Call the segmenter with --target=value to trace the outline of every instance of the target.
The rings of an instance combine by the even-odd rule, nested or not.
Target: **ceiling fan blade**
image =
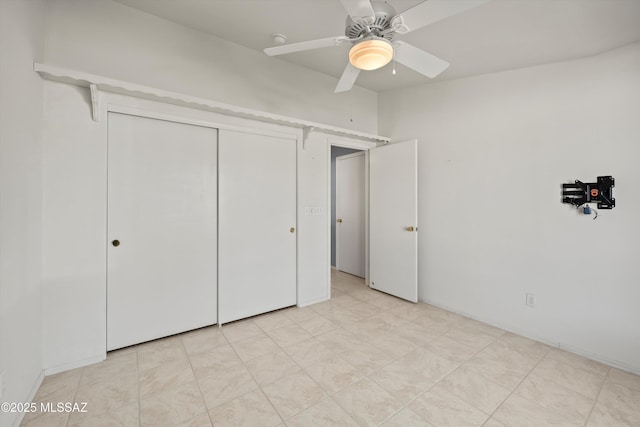
[[[427,0],[395,16],[392,20],[392,26],[400,27],[398,32],[403,33],[410,32],[464,11],[474,8],[492,0]]]
[[[296,52],[328,47],[340,45],[345,40],[349,39],[345,36],[339,36],[337,37],[333,37],[302,42],[278,46],[271,47],[264,49],[264,53],[270,56],[274,56]]]
[[[428,77],[433,78],[445,70],[451,64],[433,55],[415,47],[405,42],[399,41],[394,43],[394,57],[396,61]]]
[[[349,91],[353,86],[361,70],[348,63],[335,89],[334,93],[339,93]]]
[[[341,0],[342,5],[350,16],[355,20],[359,18],[367,17],[375,17],[375,13],[372,7],[370,0]],[[373,19],[370,21],[373,22]]]

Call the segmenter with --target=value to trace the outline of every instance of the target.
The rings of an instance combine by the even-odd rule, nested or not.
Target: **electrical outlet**
[[[530,293],[526,293],[526,305],[530,307],[535,307],[536,305],[536,298],[535,294]]]

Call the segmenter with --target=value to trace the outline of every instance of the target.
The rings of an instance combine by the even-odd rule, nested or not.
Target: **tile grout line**
[[[462,363],[452,371],[441,379],[433,384],[425,390],[420,393],[412,399],[407,404],[403,406],[389,417],[383,421],[383,423],[388,421],[400,412],[405,409],[410,409],[409,406],[418,399],[430,391],[447,378],[451,375],[457,371],[469,360],[470,360],[485,349],[490,345],[498,339],[496,338],[478,351],[466,361]],[[454,394],[457,397],[474,408],[479,410],[484,413],[481,409],[477,408],[472,404]],[[451,327],[441,334],[439,334],[436,338],[443,336],[449,331],[454,328]],[[384,389],[385,388],[378,384],[375,380],[370,379],[375,383]],[[422,348],[429,343],[426,343],[421,346],[417,348]],[[434,353],[435,354],[440,357],[445,357]],[[398,359],[391,363],[398,362]],[[429,349],[425,348],[427,351],[431,352]],[[424,419],[421,415],[417,414],[422,418]],[[429,422],[430,421],[425,419],[425,421]]]
[[[299,363],[287,353],[287,352],[280,344],[273,340],[281,351],[289,357],[292,361],[305,375],[311,379],[313,383],[323,391],[324,395],[321,400],[305,408],[297,413],[286,419],[283,418],[283,422],[288,421],[325,400],[330,400],[337,404],[357,425],[357,422],[350,412],[339,403],[334,397],[338,393],[366,377],[365,376],[344,387],[332,392],[325,390],[314,378],[310,376],[306,370],[306,368]],[[314,313],[329,321],[337,327],[333,330],[341,330],[351,334],[345,327],[332,321],[332,320],[326,317],[322,314],[310,308]],[[303,328],[297,320],[287,317],[292,322],[310,334],[312,336],[308,340],[314,339],[313,340],[324,345],[323,341],[318,341],[315,335],[311,334]],[[340,356],[349,350],[345,350],[340,352],[332,354],[330,358],[338,357],[341,360]],[[326,359],[321,359],[314,362],[314,364],[319,362]],[[355,369],[351,364],[346,361],[343,361]],[[287,376],[286,375],[274,381],[275,382]],[[262,386],[259,385],[260,388],[262,392]],[[334,332],[332,330],[326,333]],[[265,385],[273,384],[272,383],[266,384]],[[263,332],[267,333],[264,329]]]
[[[577,370],[587,374],[600,376],[594,372],[584,368],[577,366],[575,366],[570,362],[553,359],[549,359],[561,365],[566,366],[570,366]],[[549,379],[545,378],[545,380],[555,384],[564,388],[567,388],[572,391],[579,394],[583,397],[589,399],[593,399],[586,395],[581,391],[571,389],[565,385],[559,382],[554,379]],[[609,370],[612,368],[607,365],[603,364],[602,365],[608,368],[603,378],[603,382],[608,375]],[[549,353],[554,350],[565,351],[557,347],[550,347]],[[588,360],[593,361],[593,360],[586,358],[584,359]],[[573,355],[576,354],[568,352]],[[581,358],[582,356],[577,355]],[[595,363],[600,363],[599,361]]]
[[[221,331],[224,337],[228,344],[232,349],[240,361],[243,367],[249,374],[256,385],[261,394],[265,397],[271,406],[282,422],[286,424],[285,420],[275,406],[256,379],[253,374],[248,368],[244,360],[240,356],[236,349],[229,340],[222,330],[222,325],[220,325]],[[277,342],[270,337],[265,331],[252,320],[250,321],[266,335],[280,348]],[[233,400],[246,395],[254,391],[253,390],[242,394],[218,406],[221,406]],[[254,336],[246,338],[249,339],[254,338]],[[213,426],[213,420],[211,420]],[[263,356],[258,356],[257,358]]]
[[[107,356],[103,361],[75,369],[80,369],[80,375],[72,403],[77,403],[77,397],[81,387],[82,378],[84,378],[86,369],[90,367],[95,367],[103,363],[105,363],[109,360],[108,351]],[[135,403],[139,404],[139,397],[136,401],[132,400],[111,408],[103,409],[103,411],[96,414],[92,414],[92,416],[101,416],[109,414],[124,408]],[[105,378],[93,381],[98,384],[91,385],[90,389],[95,389],[103,381],[107,379]],[[135,376],[136,384],[138,384],[137,354],[137,350],[136,349],[136,372]],[[70,411],[66,425],[67,427],[71,420],[71,415],[74,411]],[[125,375],[119,373],[114,376],[121,376],[125,377]],[[86,402],[89,408],[91,402]],[[136,344],[130,347],[137,347]],[[112,350],[116,352],[120,350]],[[74,370],[72,370],[63,372],[69,372]],[[87,408],[87,413],[90,411]]]
[[[324,395],[322,399],[303,409],[285,420],[281,415],[281,417],[286,426],[288,420],[290,420],[310,408],[327,399],[327,398],[331,399],[332,395],[325,390],[317,381],[307,373],[306,369],[287,353],[287,351],[281,345],[268,335],[267,331],[262,330],[274,341],[274,343],[278,346],[279,350],[289,357],[294,364],[318,387],[323,391]],[[290,318],[285,315],[291,322],[304,330],[312,337],[290,345],[295,345],[305,341],[313,339],[313,340],[317,341],[316,337],[307,331],[295,320]],[[262,389],[262,385],[258,384],[260,389],[268,400],[274,406],[266,393]],[[287,374],[279,378],[268,384],[265,384],[265,386],[272,384],[287,376]],[[314,312],[324,318],[325,317],[318,313],[314,311]],[[331,357],[335,357],[338,355],[334,355]],[[249,371],[252,376],[254,375]],[[275,411],[280,415],[279,412]],[[335,325],[339,327],[339,325]]]
[[[595,398],[588,415],[585,420],[584,424],[582,425],[586,426],[588,423],[590,419],[597,404],[605,384],[608,378],[611,371],[611,368],[609,367],[600,386],[599,390]]]
[[[77,402],[76,401],[81,381],[85,371],[85,367],[82,367],[81,370],[80,375],[78,379],[78,383],[75,388],[75,391],[73,397],[73,403]],[[65,426],[68,426],[70,421],[70,415],[68,412],[66,415]]]
[[[245,360],[241,358],[239,354],[233,345],[233,344],[226,335],[222,333],[223,336],[228,345],[231,347],[243,366],[251,376],[254,381],[257,385],[260,390],[265,397],[271,404],[273,407],[273,404],[264,391],[261,386],[256,380],[256,379],[249,369],[247,368]],[[330,398],[335,401],[333,398],[334,395],[353,384],[357,381],[342,388],[333,392],[328,392],[323,389],[325,388],[321,386],[311,377],[310,377],[305,368],[293,359],[291,359],[294,364],[308,377],[321,389],[322,389],[325,395],[322,400],[325,400],[326,398]],[[252,323],[274,342],[280,351],[281,351],[285,354],[290,358],[291,358],[281,345],[272,338],[264,328],[260,326],[252,319]],[[352,333],[342,325],[336,324],[336,329],[338,329],[348,333]],[[296,325],[304,330],[298,321],[291,318],[287,317],[288,320],[292,322],[292,324]],[[333,354],[332,357],[339,357],[347,351],[346,349],[345,351]],[[313,405],[307,407],[295,414],[291,417],[287,419],[289,419],[304,411],[308,409]],[[274,406],[274,409],[284,423],[286,421],[279,413]],[[323,318],[327,319],[328,321],[332,321],[321,314],[314,311],[314,313],[319,315]],[[201,391],[199,382],[198,381],[198,386],[200,391],[202,397],[202,389]],[[308,339],[315,339],[316,337],[310,334],[312,336]],[[184,340],[182,340],[183,349],[185,349],[186,354],[186,348],[184,348]],[[193,372],[193,367],[191,364],[191,360],[189,359],[190,366],[191,366]],[[238,397],[243,396],[251,392],[247,392]],[[359,379],[358,381],[362,379],[367,377],[366,375]],[[390,309],[385,309],[384,312],[390,311]],[[347,414],[351,417],[351,415],[347,410]],[[283,327],[292,326],[290,325],[285,325]],[[254,336],[246,338],[246,339],[250,339]],[[346,362],[355,369],[350,363]],[[338,308],[345,309],[344,307],[340,307]],[[272,328],[275,330],[280,328]],[[360,320],[366,320],[365,318]],[[259,317],[259,315],[255,317]],[[257,358],[262,356],[258,356]],[[393,363],[395,361],[389,363]],[[185,335],[180,334],[183,336]],[[194,376],[195,378],[195,371]],[[188,352],[187,355],[188,358]],[[269,354],[271,353],[266,353]],[[380,369],[382,368],[377,368]],[[196,379],[197,381],[197,376]],[[221,404],[222,405],[225,403]],[[206,408],[206,403],[205,406]]]
[[[366,379],[370,381],[374,384],[379,387],[392,396],[392,394],[369,376],[395,363],[413,351],[424,346],[418,346],[407,353],[384,364],[378,367],[368,374],[348,386],[346,386],[332,394],[331,397],[343,410],[353,418],[348,410],[333,398],[336,394],[361,380]],[[383,420],[379,425],[381,425],[389,420],[405,408],[420,396],[426,392],[421,393],[413,399],[406,405],[402,407]],[[367,321],[376,316],[386,312],[390,312],[393,308],[384,308],[370,304],[382,310],[375,315],[367,316],[359,321]],[[353,333],[353,332],[341,326],[340,327],[349,333]],[[384,350],[372,345],[376,349],[382,352]],[[440,336],[447,332],[450,328],[438,335]],[[405,319],[406,323],[411,321]],[[348,292],[347,295],[351,293],[352,292]]]
[[[314,384],[323,391],[324,395],[320,401],[313,404],[303,409],[285,420],[280,414],[275,407],[272,401],[264,391],[263,386],[259,384],[252,372],[247,368],[246,362],[249,362],[250,360],[244,361],[240,356],[233,344],[226,335],[222,332],[223,336],[238,358],[243,366],[250,375],[260,391],[263,395],[269,402],[273,408],[276,413],[284,423],[294,417],[310,408],[324,400],[330,399],[334,401],[333,396],[340,391],[348,387],[353,384],[357,381],[342,388],[334,392],[328,392],[319,384],[307,373],[306,368],[301,365],[287,353],[287,351],[275,340],[269,335],[267,330],[257,324],[255,320],[251,320],[252,324],[253,324],[263,333],[270,339],[273,341],[280,351],[282,351],[300,370],[302,372],[313,381]],[[297,326],[301,328],[311,335],[311,337],[307,339],[297,342],[301,342],[313,339],[317,341],[316,336],[312,335],[302,327],[298,321],[287,316],[283,312],[283,314],[292,324]],[[336,327],[336,328],[350,333],[347,329],[340,325],[336,324],[332,322]],[[333,354],[332,357],[338,357],[344,353],[349,350],[345,350],[345,351]],[[320,313],[318,313],[313,309],[314,314],[319,315],[326,320],[331,321]],[[284,375],[284,376],[273,381],[268,384],[264,386],[274,383],[288,375]],[[230,401],[246,395],[252,392],[247,392],[235,398],[230,400]],[[253,358],[252,360],[256,359],[260,357],[273,353],[271,352],[264,355]],[[256,337],[254,336],[243,338],[244,339],[250,339]],[[349,412],[345,410],[349,417],[353,418]],[[292,325],[285,325],[280,328],[288,327]],[[281,329],[279,328],[274,328],[270,330]],[[358,380],[358,381],[363,378],[367,378],[364,376]],[[294,345],[298,343],[294,343],[290,345]],[[224,405],[226,402],[218,406]],[[213,421],[211,420],[211,421],[213,425]],[[259,317],[259,315],[255,317]],[[354,369],[356,368],[352,366]]]
[[[142,402],[140,399],[140,356],[138,352],[140,348],[140,347],[136,345],[136,383],[138,387],[138,426],[142,426]]]
[[[292,358],[293,362],[308,376],[309,376],[314,383],[324,391],[325,397],[319,402],[304,409],[294,416],[296,416],[314,406],[324,400],[330,400],[340,407],[347,415],[347,416],[357,424],[359,424],[352,414],[337,401],[335,397],[339,392],[351,386],[367,376],[364,376],[346,386],[334,391],[327,391],[308,374],[305,367]],[[347,330],[344,326],[335,322],[321,313],[311,308],[315,314],[332,323],[336,327],[332,330],[318,335],[312,335],[312,339],[313,339],[323,345],[326,345],[321,341],[317,340],[317,336],[333,332],[339,330],[344,332],[351,333],[351,331]],[[356,368],[340,357],[349,350],[345,350],[337,353],[332,353],[331,357],[328,359],[336,357],[350,366],[355,369]],[[326,359],[319,359],[318,361],[314,361],[314,363],[309,365],[308,367],[321,361]],[[344,309],[345,308],[337,306],[336,308]],[[346,296],[351,292],[345,292]],[[299,325],[294,319],[293,322]]]
[[[201,386],[192,364],[191,359],[187,350],[184,343],[184,337],[185,333],[181,333],[180,338],[181,344],[186,356],[193,375],[195,380],[196,385],[200,394],[200,397],[204,406],[205,412],[212,426],[214,425],[213,420],[212,420],[207,406],[204,397]],[[200,414],[193,417],[188,420],[182,421],[185,422],[194,419],[198,417],[203,414]]]
[[[378,367],[368,374],[356,382],[366,379],[370,381],[392,396],[392,394],[373,379],[372,380],[371,375],[397,362],[405,356],[418,348],[421,348],[425,345],[422,345],[397,358],[392,359],[391,361]],[[426,390],[414,398],[408,404],[403,406],[382,421],[379,425],[381,425],[391,419],[401,411],[409,406],[416,399],[426,392]],[[360,321],[369,321],[371,318],[386,312],[390,312],[394,308],[385,308],[377,306],[374,304],[370,304],[381,310],[380,312],[370,316],[365,317]],[[448,328],[448,329],[439,334],[438,337],[443,335],[452,328]],[[383,350],[373,344],[372,346],[382,352]],[[336,402],[341,407],[350,415],[346,408]],[[406,323],[411,321],[405,319]],[[347,330],[349,333],[353,333],[351,331]],[[367,300],[363,302],[369,303]],[[429,390],[435,386],[434,384]],[[343,326],[342,328],[346,330]],[[346,293],[350,294],[351,292]]]
[[[136,344],[135,352],[136,356],[136,373],[137,395],[137,404],[138,422],[138,426],[142,426],[141,409],[140,384],[140,379],[139,356],[139,348]]]
[[[551,349],[550,347],[547,351],[533,367],[529,371],[522,379],[496,408],[489,416],[488,420],[494,417],[495,413],[504,405],[520,386],[547,356]],[[497,420],[500,422],[502,421]],[[538,402],[533,402],[536,403]]]

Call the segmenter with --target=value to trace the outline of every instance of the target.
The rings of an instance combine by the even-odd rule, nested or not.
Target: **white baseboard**
[[[40,372],[40,373],[31,389],[27,399],[25,402],[33,402],[36,394],[41,385],[45,375],[44,370]],[[18,417],[18,418],[14,420],[13,427],[19,427],[23,419],[27,412],[22,412]]]
[[[447,311],[475,320],[536,341],[543,343],[552,347],[558,348],[610,366],[616,368],[638,375],[640,375],[640,367],[628,365],[626,363],[611,359],[607,357],[587,351],[583,349],[567,345],[561,342],[557,342],[543,336],[538,336],[527,331],[521,330],[505,324],[491,320],[487,320],[462,311],[453,309],[444,305],[425,300],[420,301]]]
[[[304,307],[323,302],[330,300],[330,296],[326,296],[321,298],[309,301],[301,302],[296,305],[299,307]]]
[[[42,370],[35,382],[25,402],[33,402],[34,398],[44,379],[44,377],[73,369],[82,367],[100,362],[106,359],[106,354],[100,355],[62,365],[47,368]],[[18,418],[14,420],[13,427],[19,427],[26,413],[22,413]]]
[[[77,361],[72,362],[65,364],[47,368],[44,370],[44,374],[47,376],[74,369],[90,365],[96,363],[104,361],[106,358],[106,354],[101,354],[88,358]]]

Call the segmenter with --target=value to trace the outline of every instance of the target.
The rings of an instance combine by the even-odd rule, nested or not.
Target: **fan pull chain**
[[[396,50],[394,46],[392,53],[392,75],[396,75],[396,65],[395,56]]]

